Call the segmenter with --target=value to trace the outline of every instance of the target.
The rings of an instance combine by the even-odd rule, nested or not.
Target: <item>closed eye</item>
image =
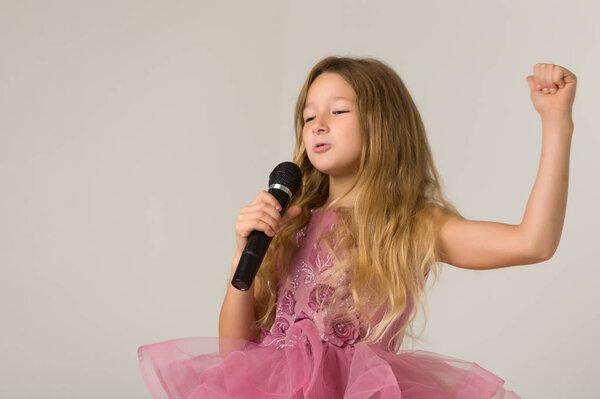
[[[340,114],[342,113],[346,113],[350,111],[333,111],[334,114],[340,113]],[[310,117],[306,119],[305,120],[304,122],[306,123],[312,120],[315,117]]]

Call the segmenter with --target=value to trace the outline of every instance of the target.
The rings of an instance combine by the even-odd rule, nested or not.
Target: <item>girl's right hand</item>
[[[283,216],[280,214],[281,206],[275,197],[263,189],[248,206],[242,208],[236,222],[235,229],[237,246],[237,250],[240,255],[243,252],[251,232],[254,230],[263,231],[267,236],[272,237],[278,233],[281,226],[301,213],[301,208],[296,205],[290,206],[286,211]]]

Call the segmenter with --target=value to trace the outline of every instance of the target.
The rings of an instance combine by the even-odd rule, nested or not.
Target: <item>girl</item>
[[[568,180],[568,162],[573,125],[571,113],[577,79],[568,69],[552,64],[535,64],[533,75],[527,77],[533,105],[542,118],[543,148],[539,173],[520,225],[467,220],[444,198],[421,117],[399,75],[379,60],[327,57],[313,67],[299,95],[295,111],[296,141],[293,160],[303,171],[303,185],[282,217],[276,199],[264,190],[239,215],[235,226],[237,245],[230,276],[231,281],[251,230],[259,230],[274,238],[250,290],[242,292],[229,285],[219,319],[219,338],[184,338],[140,347],[138,351],[144,378],[155,398],[401,398],[405,399],[462,398],[519,398],[503,387],[503,380],[475,363],[421,350],[399,350],[404,336],[410,328],[418,307],[423,307],[425,283],[432,269],[437,279],[439,262],[470,269],[488,269],[537,263],[549,259],[557,248],[565,215]]]

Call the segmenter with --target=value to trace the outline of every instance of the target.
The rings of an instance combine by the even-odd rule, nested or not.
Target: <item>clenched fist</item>
[[[572,117],[572,108],[575,95],[577,80],[576,76],[566,68],[552,64],[538,63],[534,65],[534,74],[526,77],[531,93],[531,97],[535,110],[539,113],[542,118],[553,117]]]
[[[289,207],[282,217],[280,213],[282,207],[274,196],[263,189],[249,205],[241,209],[236,222],[235,229],[237,246],[237,250],[240,254],[245,247],[249,236],[252,231],[256,230],[264,232],[267,236],[272,237],[278,233],[281,226],[291,219],[297,216],[301,213],[301,207],[294,205]]]

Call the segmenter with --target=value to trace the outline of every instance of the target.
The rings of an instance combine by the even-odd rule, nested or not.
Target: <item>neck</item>
[[[352,185],[356,176],[333,176],[329,175],[329,195],[327,200],[326,205],[341,197]],[[336,201],[335,207],[353,207],[355,199],[355,194],[354,189],[353,191],[337,202]]]

